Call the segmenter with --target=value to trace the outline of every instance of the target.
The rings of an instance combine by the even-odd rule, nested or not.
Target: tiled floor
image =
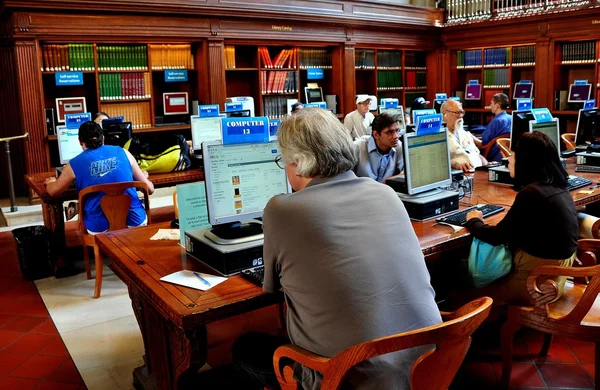
[[[27,389],[66,390],[87,389],[58,332],[33,282],[24,281],[20,276],[13,237],[10,233],[0,233],[0,389],[13,390]]]

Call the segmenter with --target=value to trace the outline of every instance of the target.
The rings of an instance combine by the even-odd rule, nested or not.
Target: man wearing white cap
[[[359,138],[363,136],[371,136],[371,124],[374,119],[374,115],[369,112],[369,108],[371,100],[369,96],[365,94],[366,95],[357,95],[356,104],[357,109],[346,115],[343,123],[350,133],[353,138]]]

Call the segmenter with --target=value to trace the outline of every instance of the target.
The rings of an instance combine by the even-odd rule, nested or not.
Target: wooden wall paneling
[[[555,68],[554,63],[554,57],[553,42],[547,38],[543,38],[536,41],[535,45],[536,57],[534,88],[534,107],[546,107],[553,111],[554,107],[554,90],[552,81],[553,79],[551,75],[555,75],[560,72],[560,68]],[[512,80],[516,81],[520,80]]]
[[[212,75],[212,71],[208,65],[208,49],[206,40],[202,40],[197,45],[194,57],[194,64],[197,74],[197,84],[196,88],[197,92],[197,99],[204,104],[211,104],[209,90],[209,75]]]
[[[21,134],[19,117],[14,113],[18,112],[18,94],[15,83],[14,60],[14,47],[8,46],[0,48],[0,137],[9,137]],[[24,181],[25,167],[25,144],[26,140],[18,140],[10,143],[11,161],[16,195],[21,195],[26,193],[26,186]],[[0,177],[0,196],[4,197],[8,197],[8,173],[6,170],[6,164],[5,147],[4,143],[0,143]]]
[[[344,90],[343,88],[343,97],[340,99],[342,104],[341,109],[337,111],[344,115],[356,109],[356,100],[355,93],[356,95],[355,64],[355,44],[351,42],[346,42],[343,46],[343,65],[342,69]]]
[[[22,121],[21,133],[29,132],[29,141],[25,143],[25,164],[28,173],[34,173],[45,172],[49,170],[49,159],[46,141],[45,117],[42,100],[40,64],[38,59],[36,41],[31,40],[27,41],[15,41],[15,75],[18,94],[18,114]],[[30,198],[34,193],[30,191]]]
[[[443,67],[444,55],[441,53],[442,49],[437,49],[426,54],[426,65],[427,69],[426,78],[427,91],[426,100],[432,102],[432,108],[435,97],[435,93],[446,91],[439,89],[443,85],[442,80],[442,76],[445,72],[445,68]]]
[[[226,91],[225,76],[224,42],[222,38],[215,38],[208,38],[208,69],[210,70],[209,91],[209,102],[212,104],[219,104],[222,111],[224,111],[225,95]]]
[[[245,20],[239,19],[224,19],[219,21],[219,28],[218,35],[227,39],[242,39],[252,43],[263,44],[267,41],[285,41],[285,45],[293,45],[293,42],[315,42],[323,43],[344,41],[346,37],[344,26],[321,23],[303,23],[294,18],[292,21],[290,18],[275,21],[271,20]]]
[[[332,86],[331,93],[337,96],[337,113],[342,113],[344,108],[343,98],[344,84],[343,68],[344,60],[344,54],[345,52],[344,45],[339,45],[332,49],[332,71],[330,72],[332,79],[331,84]]]

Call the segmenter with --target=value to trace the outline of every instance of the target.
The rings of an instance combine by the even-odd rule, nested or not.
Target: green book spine
[[[82,53],[83,51],[83,61],[81,61],[85,64],[83,65],[87,70],[92,71],[94,70],[94,60],[93,45],[89,44],[88,44],[83,47]]]

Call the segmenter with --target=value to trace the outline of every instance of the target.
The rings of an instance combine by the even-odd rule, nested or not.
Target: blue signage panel
[[[170,70],[165,70],[164,72],[165,82],[187,82],[188,80],[188,73],[187,69],[174,69]]]
[[[479,80],[469,80],[469,85],[477,85],[479,84]]]
[[[269,133],[270,137],[275,137],[277,133],[277,131],[281,122],[281,120],[277,119],[270,119],[269,122]]]
[[[398,99],[394,98],[382,98],[380,101],[381,105],[384,109],[393,108],[398,108],[399,103]]]
[[[239,102],[228,102],[226,103],[225,104],[225,111],[228,112],[235,111],[239,111],[243,109],[243,103]]]
[[[433,115],[421,115],[416,118],[416,132],[417,136],[436,133],[440,131],[442,124],[442,114],[435,114]]]
[[[433,115],[438,113],[434,110],[436,109],[424,109],[422,110],[413,110],[412,113],[415,124],[419,123],[418,122],[418,117],[428,115]]]
[[[304,104],[304,107],[315,107],[325,109],[327,108],[326,103],[327,102],[311,102],[313,103],[308,103]]]
[[[310,80],[315,80],[324,79],[324,70],[321,68],[311,68],[307,69],[307,79]]]
[[[588,80],[587,79],[585,80],[574,80],[574,85],[586,85],[588,84]]]
[[[552,120],[552,117],[548,109],[549,108],[534,108],[533,110],[532,108],[532,113],[537,123],[539,123],[548,122]]]
[[[528,98],[526,99],[517,99],[517,110],[528,110],[532,109],[532,106],[533,100]]]
[[[81,126],[80,125],[88,121],[91,121],[91,113],[87,112],[86,113],[68,114],[65,115],[65,124],[67,128],[68,129],[77,129]]]
[[[222,128],[223,144],[256,143],[269,142],[269,119],[266,117],[241,117],[237,118],[222,118]]]
[[[521,80],[520,82],[519,80],[519,84],[531,84],[531,80]]]
[[[219,105],[214,104],[216,105],[200,105],[198,108],[198,113],[200,118],[216,117],[219,116]]]
[[[586,100],[584,104],[584,110],[592,109],[596,106],[595,105],[596,100],[594,99],[588,99],[590,100]]]
[[[55,72],[55,82],[56,86],[63,86],[82,85],[84,84],[83,79],[83,72]]]
[[[445,93],[436,93],[435,96],[435,100],[443,101],[447,100],[447,94]]]

